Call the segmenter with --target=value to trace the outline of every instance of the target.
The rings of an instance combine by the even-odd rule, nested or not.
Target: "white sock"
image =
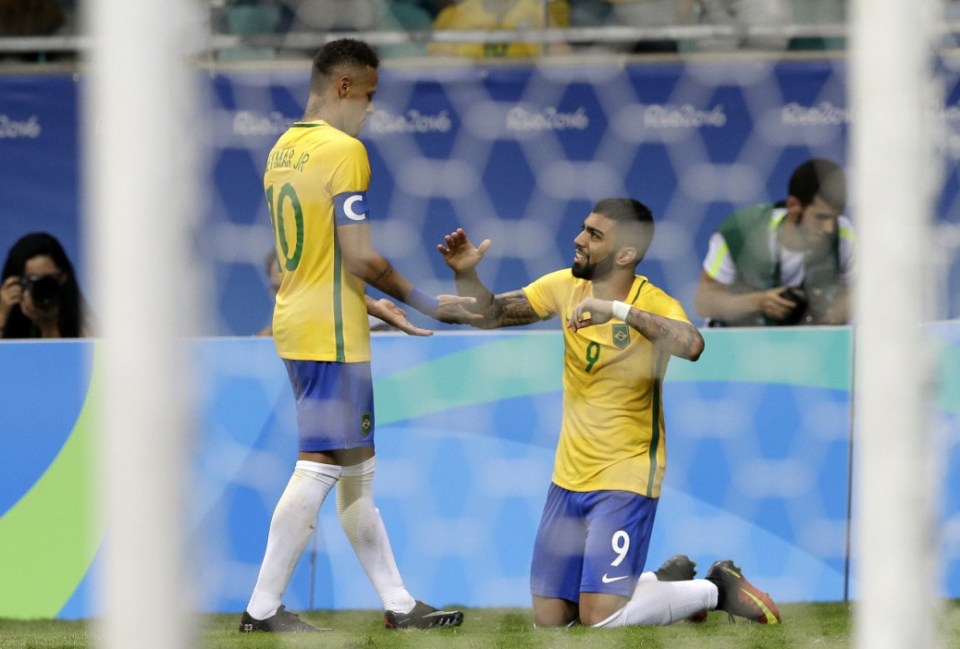
[[[654,571],[644,571],[638,579],[637,589],[642,583],[650,581],[658,581],[658,577]]]
[[[633,625],[653,626],[670,624],[676,621],[685,619],[698,611],[715,609],[718,595],[717,587],[710,581],[703,579],[686,581],[662,582],[655,580],[644,580],[640,582],[631,599],[624,607],[605,620],[595,625],[597,627],[615,627]]]
[[[246,611],[256,619],[265,619],[275,614],[295,568],[317,523],[317,515],[326,496],[339,479],[342,470],[339,466],[300,460],[274,510],[263,560],[255,587]]]
[[[372,483],[376,462],[374,457],[362,463],[343,468],[343,474],[337,490],[337,507],[341,526],[349,539],[360,562],[383,603],[385,610],[406,613],[414,609],[415,601],[403,584],[379,510],[375,506],[372,496]]]

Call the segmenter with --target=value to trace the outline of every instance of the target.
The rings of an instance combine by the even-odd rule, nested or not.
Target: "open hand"
[[[489,239],[484,240],[479,246],[475,247],[470,241],[463,229],[460,228],[444,237],[444,243],[437,246],[438,251],[442,254],[448,266],[456,272],[463,272],[468,271],[476,267],[482,259],[491,244]]]
[[[476,298],[444,294],[437,297],[439,305],[433,317],[441,322],[453,324],[468,324],[475,323],[483,319],[483,315],[469,311],[466,307],[476,303]]]
[[[382,298],[378,300],[372,300],[367,303],[367,310],[369,314],[402,331],[409,335],[418,336],[432,336],[434,332],[428,329],[424,329],[416,326],[407,319],[405,310],[386,298]]]

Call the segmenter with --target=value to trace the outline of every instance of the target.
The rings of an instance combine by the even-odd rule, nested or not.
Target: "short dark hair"
[[[311,78],[311,88],[315,91],[319,90],[336,72],[337,68],[343,66],[379,68],[379,57],[371,46],[360,40],[345,38],[326,43],[316,54],[313,60]]]
[[[845,176],[840,166],[831,160],[818,158],[808,160],[797,167],[791,175],[788,186],[788,195],[794,197],[804,206],[810,205],[817,196],[839,211],[843,211],[846,205],[847,195]]]
[[[654,220],[651,210],[641,202],[631,198],[607,198],[599,201],[592,209],[593,213],[601,214],[614,221],[622,228],[626,245],[636,246],[638,254],[637,263],[644,257],[652,241],[654,233]]]

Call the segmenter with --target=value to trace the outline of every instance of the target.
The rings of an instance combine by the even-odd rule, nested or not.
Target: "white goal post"
[[[191,413],[186,341],[195,307],[194,289],[205,280],[189,252],[190,219],[198,212],[196,196],[198,143],[190,125],[198,123],[191,61],[196,47],[191,24],[198,7],[184,0],[93,0],[86,5],[90,44],[84,87],[85,239],[99,324],[96,358],[104,387],[99,412],[100,516],[106,521],[107,541],[98,576],[100,606],[105,613],[96,633],[99,645],[111,649],[185,649],[196,644],[191,624],[195,590],[184,564],[184,504],[193,467],[188,450]]]
[[[191,277],[190,218],[198,209],[198,143],[188,124],[199,109],[191,84],[196,4],[182,0],[89,0],[84,9],[90,44],[84,98],[85,237],[101,337],[97,344],[105,388],[101,411],[101,514],[109,523],[100,581],[105,614],[97,641],[106,649],[188,648],[197,645],[190,615],[194,593],[183,549],[184,500],[191,464],[188,453],[192,414],[186,341],[195,314],[196,288],[206,278]],[[931,453],[936,446],[926,407],[931,373],[922,327],[927,317],[928,275],[922,262],[928,250],[935,192],[941,178],[933,150],[933,107],[939,105],[932,77],[934,0],[852,0],[849,93],[852,105],[852,201],[860,244],[855,319],[857,439],[855,465],[856,646],[866,649],[937,647],[935,502]]]
[[[938,647],[935,566],[939,555],[934,523],[935,483],[932,456],[936,447],[927,405],[931,389],[931,364],[922,327],[929,319],[930,276],[925,261],[929,259],[934,196],[942,177],[933,148],[934,108],[941,104],[932,75],[935,40],[932,0],[854,0],[851,13],[850,72],[849,92],[854,117],[851,132],[853,206],[857,219],[859,261],[855,313],[855,416],[854,499],[855,573],[854,646],[867,649]]]

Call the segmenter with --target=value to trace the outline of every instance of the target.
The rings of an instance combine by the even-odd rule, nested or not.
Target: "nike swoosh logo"
[[[602,582],[606,584],[607,583],[611,583],[625,579],[629,578],[627,575],[616,577],[610,577],[605,573],[602,577]]]

